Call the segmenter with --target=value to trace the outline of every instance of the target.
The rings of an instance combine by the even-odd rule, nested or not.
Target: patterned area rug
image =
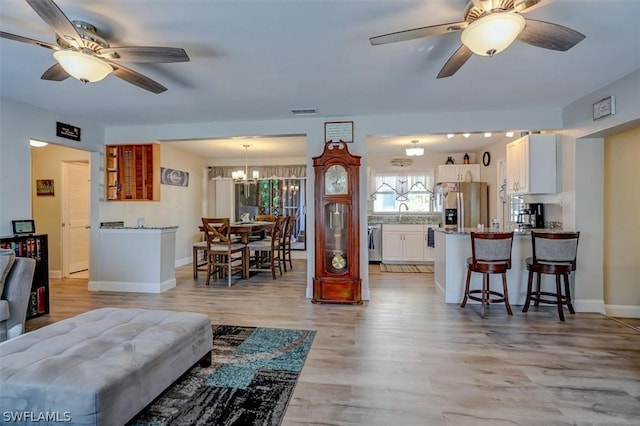
[[[315,331],[284,329],[226,326],[213,326],[213,339],[212,366],[205,368],[196,366],[176,382],[153,403],[128,424],[132,425],[279,425],[282,421],[291,396],[315,335]]]
[[[380,267],[381,272],[391,272],[414,273],[434,273],[433,265],[427,265],[417,264],[411,265],[389,264],[382,264],[381,262]]]

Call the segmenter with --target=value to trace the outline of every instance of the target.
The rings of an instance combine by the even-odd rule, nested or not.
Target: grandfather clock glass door
[[[325,221],[325,236],[326,240],[325,247],[325,258],[324,260],[326,271],[331,274],[342,275],[348,272],[347,265],[349,261],[347,252],[349,232],[346,219],[349,207],[347,204],[336,202],[326,204],[324,217],[329,219]]]

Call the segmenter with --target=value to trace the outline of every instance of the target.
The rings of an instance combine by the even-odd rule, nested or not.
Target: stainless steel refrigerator
[[[439,184],[436,189],[441,198],[442,208],[442,223],[444,228],[448,229],[461,231],[465,228],[477,228],[477,224],[483,224],[486,230],[489,229],[488,187],[486,183],[482,182],[453,182]]]

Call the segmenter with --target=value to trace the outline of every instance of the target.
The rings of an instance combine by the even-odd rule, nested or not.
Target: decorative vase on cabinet
[[[325,143],[323,154],[313,158],[315,174],[315,259],[312,303],[341,303],[362,304],[360,271],[359,228],[359,180],[360,156],[351,155],[345,143]]]

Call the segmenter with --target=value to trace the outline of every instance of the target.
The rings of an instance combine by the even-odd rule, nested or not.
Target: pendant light
[[[418,140],[413,140],[411,141],[412,147],[410,148],[406,148],[405,152],[407,156],[422,156],[424,153],[424,149],[420,147],[416,147],[419,142]]]

